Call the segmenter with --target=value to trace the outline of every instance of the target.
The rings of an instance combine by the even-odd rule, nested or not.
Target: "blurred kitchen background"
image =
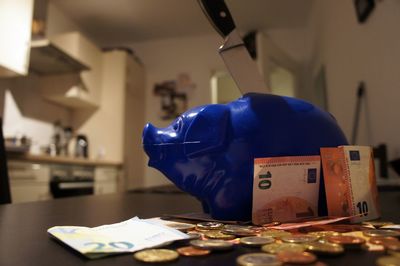
[[[42,200],[75,195],[116,193],[162,186],[170,183],[161,173],[147,166],[147,158],[141,146],[141,134],[145,123],[150,122],[159,127],[167,126],[177,115],[188,108],[211,103],[225,103],[238,98],[240,94],[217,52],[222,40],[210,25],[195,0],[0,0],[0,114],[5,142],[12,199],[13,203]],[[376,147],[378,184],[397,184],[400,179],[395,167],[400,154],[400,31],[400,1],[396,0],[226,0],[237,26],[245,40],[249,50],[273,93],[303,98],[334,114],[351,143]]]

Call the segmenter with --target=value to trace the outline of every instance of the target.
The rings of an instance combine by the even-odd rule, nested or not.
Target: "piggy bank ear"
[[[193,157],[205,154],[206,153],[213,152],[221,148],[224,144],[226,139],[229,117],[229,108],[224,105],[208,105],[197,114],[188,129],[185,136],[184,145],[185,154],[189,157]]]

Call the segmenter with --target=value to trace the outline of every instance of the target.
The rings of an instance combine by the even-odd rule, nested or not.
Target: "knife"
[[[242,94],[253,92],[263,93],[267,93],[270,91],[267,87],[258,69],[256,64],[252,59],[244,43],[237,30],[228,8],[223,0],[198,0],[199,3],[203,11],[216,31],[224,38],[224,43],[219,49],[219,53],[231,75]]]

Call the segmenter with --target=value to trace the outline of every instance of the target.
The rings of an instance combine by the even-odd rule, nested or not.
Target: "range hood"
[[[76,58],[78,58],[67,50],[69,49],[64,49],[63,42],[58,42],[51,37],[47,36],[46,31],[47,31],[48,7],[48,0],[34,0],[34,8],[32,25],[31,38],[32,39],[31,43],[30,58],[29,71],[39,75],[49,75],[69,73],[77,73],[85,70],[89,70],[89,67]],[[65,40],[69,44],[71,44],[70,40]]]
[[[30,62],[29,69],[36,74],[41,75],[49,75],[56,74],[80,72],[84,70],[89,70],[90,68],[86,65],[73,57],[60,48],[49,40],[47,39],[40,39],[31,41]]]

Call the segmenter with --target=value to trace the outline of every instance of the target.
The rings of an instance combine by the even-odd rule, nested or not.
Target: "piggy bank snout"
[[[160,143],[160,140],[158,136],[157,138],[157,134],[158,128],[149,123],[147,123],[143,131],[142,140],[142,141],[144,145],[155,144]]]

